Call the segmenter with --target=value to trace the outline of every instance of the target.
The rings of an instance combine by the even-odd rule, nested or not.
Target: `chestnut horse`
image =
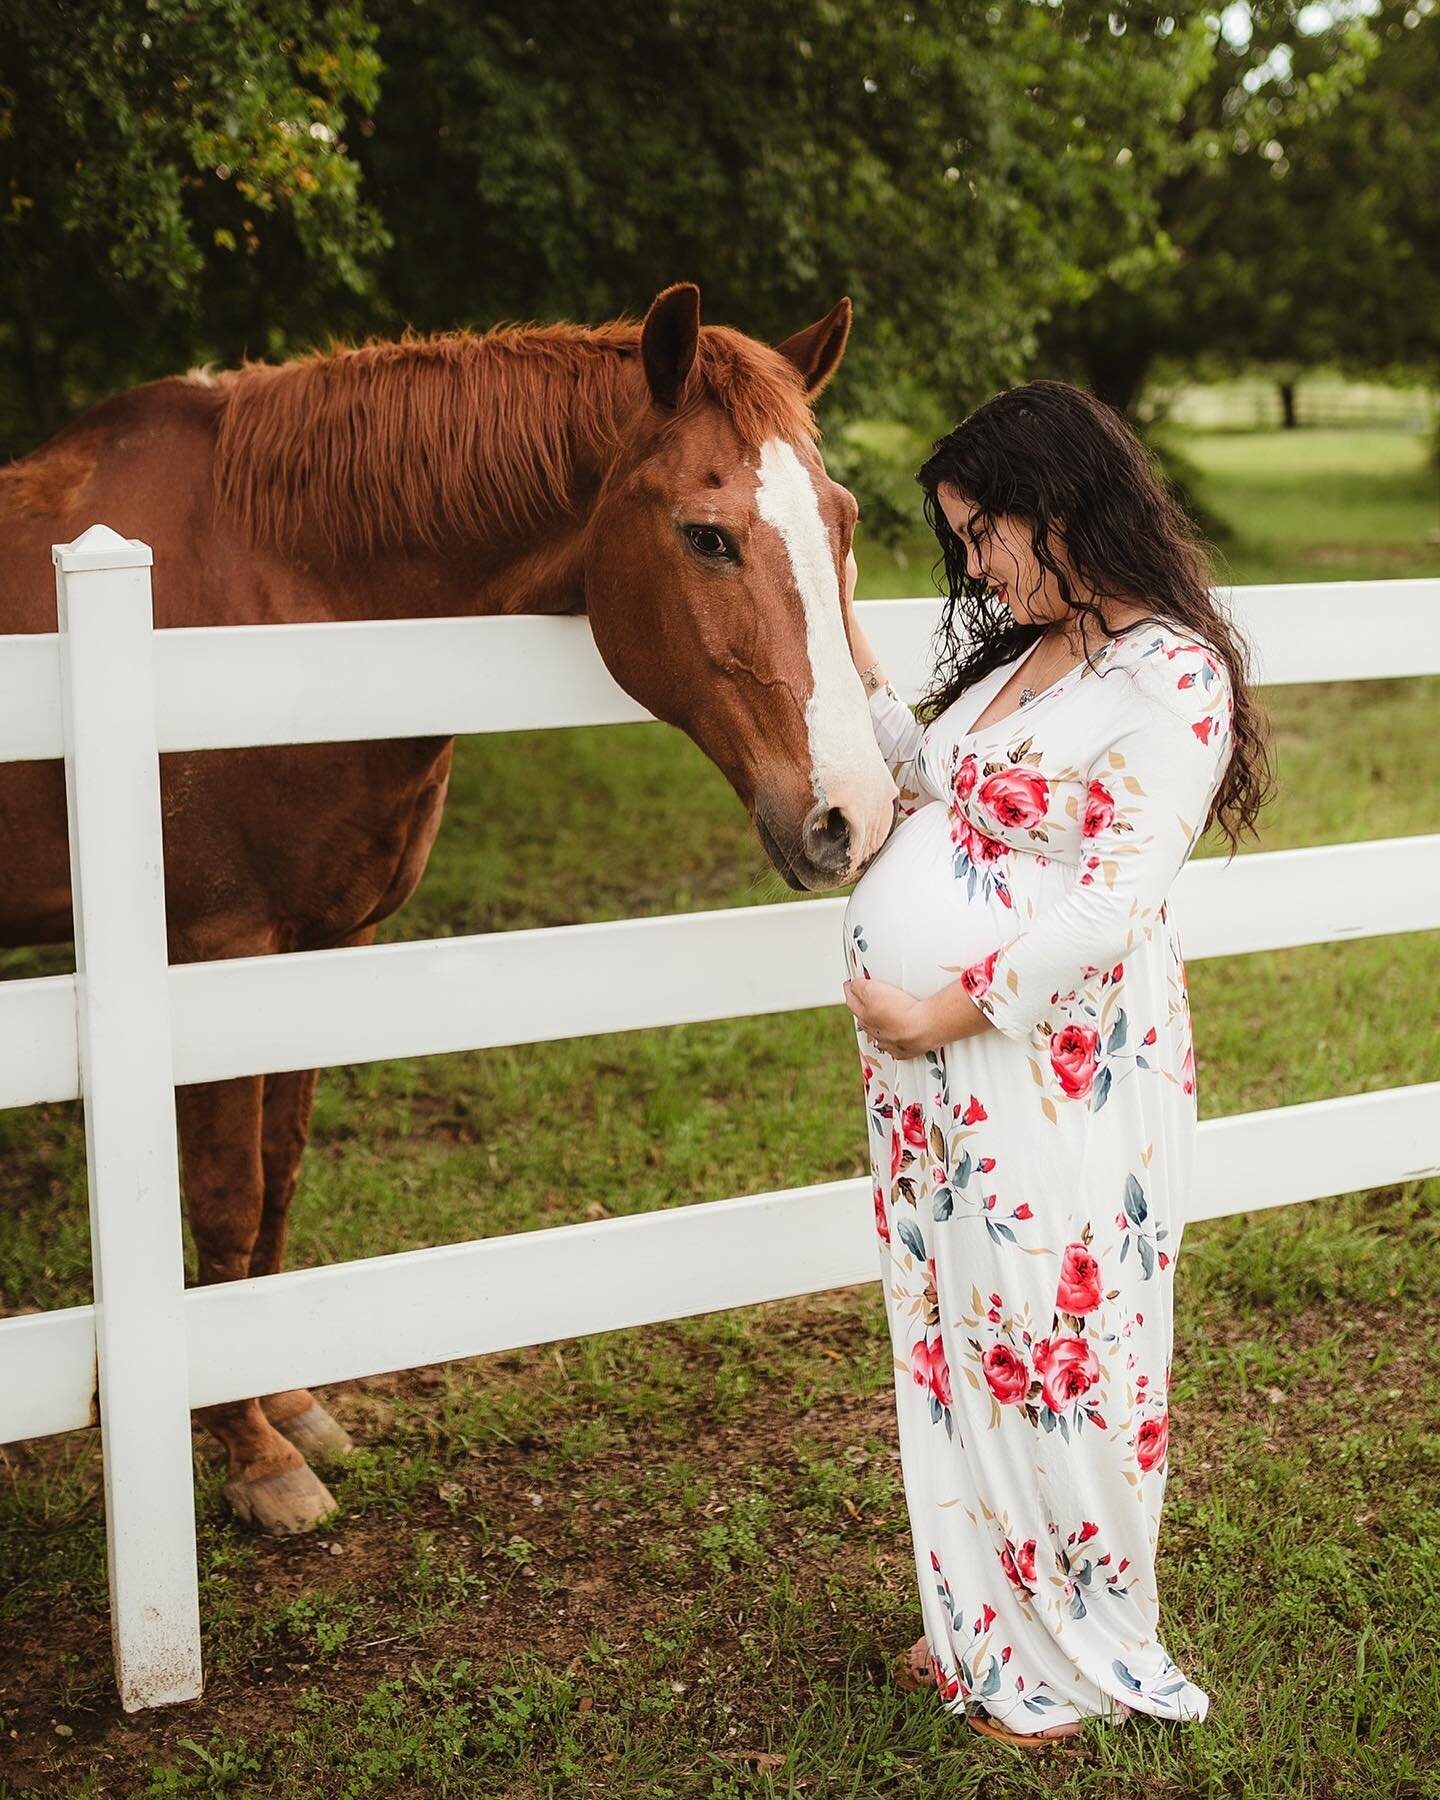
[[[0,470],[0,634],[55,630],[51,548],[99,521],[153,546],[155,622],[164,627],[466,615],[586,612],[601,657],[622,689],[693,739],[732,783],[776,869],[796,891],[850,882],[888,834],[896,789],[878,751],[845,629],[841,581],[858,508],[822,468],[810,404],[841,361],[850,325],[849,300],[776,348],[700,320],[698,288],[682,283],[658,295],[644,320],[417,335],[154,381],[96,404],[41,448]],[[167,755],[161,765],[170,959],[173,963],[364,944],[418,885],[445,803],[453,739],[433,738]],[[313,1070],[184,1086],[176,1094],[185,1204],[204,1284],[278,1272],[316,1084]],[[336,1504],[312,1469],[351,1448],[343,1430],[305,1389],[205,1408],[197,1415],[228,1453],[227,1499],[241,1517],[276,1535],[311,1529]],[[63,768],[50,763],[0,765],[0,946],[66,941],[72,936]]]

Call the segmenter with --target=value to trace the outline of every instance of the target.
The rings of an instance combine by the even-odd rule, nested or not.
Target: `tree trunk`
[[[1296,383],[1292,381],[1280,381],[1278,387],[1282,409],[1282,420],[1283,428],[1288,430],[1297,428],[1299,423],[1297,408],[1297,390]]]

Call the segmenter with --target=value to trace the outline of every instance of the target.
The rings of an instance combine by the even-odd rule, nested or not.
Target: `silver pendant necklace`
[[[1022,708],[1037,697],[1037,690],[1028,685],[1024,685],[1020,692],[1018,704]],[[1042,632],[1042,636],[1049,636],[1047,632]]]

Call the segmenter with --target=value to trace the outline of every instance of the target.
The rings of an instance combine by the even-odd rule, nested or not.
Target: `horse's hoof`
[[[298,1450],[308,1463],[321,1467],[329,1467],[341,1462],[354,1453],[356,1446],[344,1428],[318,1401],[314,1401],[306,1410],[290,1418],[271,1421],[279,1432]]]
[[[256,1480],[235,1479],[225,1484],[224,1495],[241,1522],[254,1525],[269,1535],[284,1536],[308,1532],[338,1509],[338,1505],[327,1488],[309,1468],[302,1466]]]

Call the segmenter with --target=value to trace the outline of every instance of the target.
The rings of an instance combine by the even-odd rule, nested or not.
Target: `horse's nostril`
[[[822,803],[813,808],[804,821],[804,845],[807,856],[814,865],[827,870],[839,870],[847,865],[850,852],[850,826],[842,810]]]

